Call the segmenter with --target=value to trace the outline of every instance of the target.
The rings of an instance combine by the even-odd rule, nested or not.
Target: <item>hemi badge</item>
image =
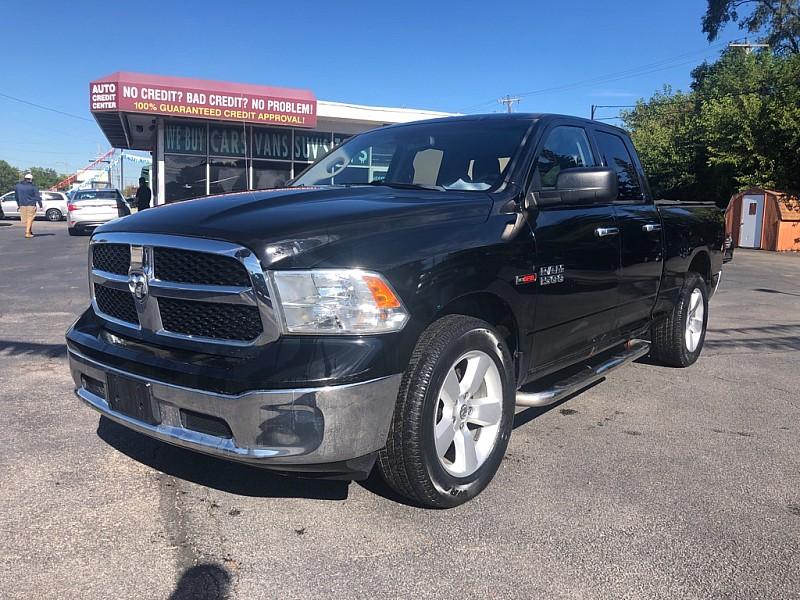
[[[522,285],[534,283],[537,281],[537,277],[536,273],[530,273],[532,274],[519,275],[515,277],[515,285]]]

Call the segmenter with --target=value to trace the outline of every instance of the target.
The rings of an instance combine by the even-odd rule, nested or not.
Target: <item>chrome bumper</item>
[[[309,465],[343,461],[367,455],[382,448],[385,444],[401,378],[400,374],[355,384],[305,389],[252,391],[237,395],[227,395],[183,387],[152,380],[107,366],[70,349],[69,359],[76,395],[88,405],[113,421],[151,437],[179,446],[227,459],[270,466],[291,465]],[[110,372],[148,384],[151,397],[160,415],[160,424],[152,425],[112,410],[105,398],[86,387],[85,376],[103,384],[103,390],[108,390],[107,376]],[[227,424],[233,434],[231,438],[213,436],[185,427],[181,417],[181,409],[221,419]]]

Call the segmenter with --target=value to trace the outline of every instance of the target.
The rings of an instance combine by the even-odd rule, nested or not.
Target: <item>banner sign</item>
[[[193,118],[312,128],[316,126],[316,98],[308,91],[177,78],[142,75],[130,73],[116,73],[112,76],[90,83],[90,108],[93,113],[111,111],[141,113],[186,118]]]

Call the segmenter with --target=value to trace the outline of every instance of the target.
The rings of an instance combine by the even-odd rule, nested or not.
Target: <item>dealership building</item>
[[[300,172],[309,164],[352,135],[383,125],[446,116],[443,112],[370,106],[317,100],[312,91],[121,72],[90,82],[90,110],[111,145],[116,148],[149,151],[153,159],[151,182],[155,203],[171,202],[217,193],[279,187]]]

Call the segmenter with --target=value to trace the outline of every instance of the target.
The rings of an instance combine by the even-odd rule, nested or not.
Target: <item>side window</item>
[[[572,126],[560,126],[553,129],[549,134],[537,159],[535,168],[538,172],[542,188],[554,188],[558,174],[564,169],[579,167],[588,167],[596,165],[586,133],[583,128]]]
[[[597,132],[597,141],[600,151],[604,156],[606,165],[616,171],[618,182],[618,200],[642,200],[642,191],[637,172],[630,154],[622,138],[614,134],[603,132]]]

